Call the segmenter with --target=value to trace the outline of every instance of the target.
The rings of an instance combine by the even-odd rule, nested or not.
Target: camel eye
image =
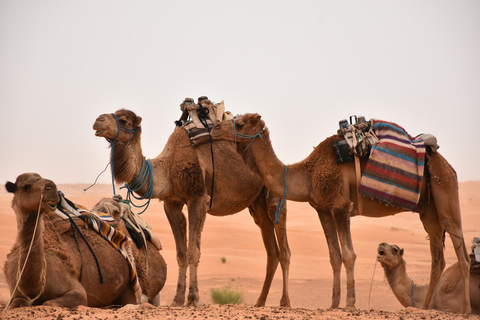
[[[29,184],[25,184],[27,185],[23,185],[22,188],[21,186],[22,190],[26,191],[30,189],[31,187],[31,185]]]
[[[399,250],[397,248],[393,248],[392,251],[395,253],[393,254],[397,254]]]
[[[123,119],[119,119],[119,123],[123,125],[126,125],[127,124],[127,120]]]

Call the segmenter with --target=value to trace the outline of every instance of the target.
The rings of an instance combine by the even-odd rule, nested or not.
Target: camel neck
[[[262,135],[263,138],[255,139],[244,152],[246,156],[247,162],[250,155],[253,159],[253,165],[256,169],[261,177],[265,185],[272,193],[281,198],[284,196],[285,188],[285,170],[286,166],[283,162],[279,160],[274,151],[269,136],[268,128]],[[286,191],[286,199],[296,201],[309,201],[309,193],[308,188],[311,183],[309,178],[301,168],[300,164],[290,164],[286,176],[288,187]]]
[[[416,285],[412,279],[410,279],[406,271],[406,264],[400,264],[394,268],[390,269],[385,269],[385,274],[392,290],[394,294],[402,305],[405,307],[410,307],[412,306],[419,307],[419,304],[417,302],[419,297],[417,292],[415,292],[415,288],[420,289]]]
[[[43,240],[45,227],[43,219],[43,215],[41,212],[38,220],[38,224],[35,231],[35,227],[37,223],[37,213],[29,213],[19,227],[18,240],[20,253],[18,263],[19,274],[25,263],[25,267],[19,284],[20,288],[28,295],[35,295],[38,293],[38,289],[42,284],[42,277],[45,259],[44,244]],[[30,245],[31,248],[29,252]]]
[[[113,173],[114,178],[117,183],[130,183],[136,179],[140,173],[142,166],[143,159],[144,159],[140,142],[140,133],[138,133],[127,143],[118,143],[113,147],[113,155],[112,159]]]

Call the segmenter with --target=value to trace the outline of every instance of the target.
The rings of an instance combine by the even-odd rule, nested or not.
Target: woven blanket
[[[190,121],[187,121],[183,126],[184,128],[187,132],[191,141],[193,146],[197,146],[201,144],[203,144],[210,141],[209,132],[206,128],[200,128],[196,127],[194,123]],[[206,119],[207,124],[210,129],[211,130],[214,126],[210,119]]]
[[[94,230],[116,250],[127,260],[130,272],[129,276],[135,295],[137,304],[141,302],[141,294],[142,294],[135,267],[128,254],[127,253],[126,244],[132,240],[119,230],[114,228],[112,225],[115,220],[110,215],[100,212],[94,211],[96,212],[89,211],[84,207],[74,203],[64,197],[63,192],[58,191],[60,199],[55,212],[56,214],[64,219],[68,219],[71,214],[76,217],[82,220]]]
[[[377,200],[385,204],[402,208],[411,211],[415,211],[418,203],[422,186],[425,155],[425,145],[423,140],[411,137],[402,127],[394,123],[373,119],[373,129],[378,137],[379,141],[376,145],[372,146],[371,151],[360,182],[359,194],[365,197]]]

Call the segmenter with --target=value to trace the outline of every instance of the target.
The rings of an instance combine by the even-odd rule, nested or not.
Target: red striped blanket
[[[423,140],[410,136],[402,127],[394,123],[380,120],[373,120],[373,129],[378,137],[379,141],[376,145],[372,146],[371,151],[360,182],[359,194],[365,197],[377,200],[385,204],[402,208],[411,211],[415,211],[418,203],[422,186],[425,156],[425,145]]]

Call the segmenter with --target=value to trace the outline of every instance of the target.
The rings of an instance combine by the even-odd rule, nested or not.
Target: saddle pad
[[[206,119],[206,122],[209,128],[209,131],[205,128],[200,128],[196,127],[194,123],[190,121],[186,122],[183,126],[184,128],[187,132],[191,141],[193,146],[197,146],[201,144],[203,144],[210,141],[209,132],[213,127],[214,125],[211,121],[210,119]]]
[[[425,156],[425,145],[422,139],[414,138],[409,135],[402,127],[394,123],[373,119],[373,129],[378,137],[379,141],[376,145],[372,145],[371,152],[366,164],[360,183],[359,194],[367,198],[374,199],[388,205],[399,207],[411,211],[415,211],[418,203],[422,186]]]
[[[141,303],[141,290],[137,276],[136,270],[134,265],[127,253],[126,245],[131,239],[115,228],[98,217],[98,212],[90,212],[83,207],[72,202],[64,197],[63,192],[58,191],[60,199],[57,205],[56,214],[64,219],[68,219],[71,213],[76,217],[83,220],[85,224],[87,224],[101,236],[116,250],[127,260],[130,272],[130,278],[137,301],[137,303]],[[105,217],[106,221],[114,220],[113,217]]]

